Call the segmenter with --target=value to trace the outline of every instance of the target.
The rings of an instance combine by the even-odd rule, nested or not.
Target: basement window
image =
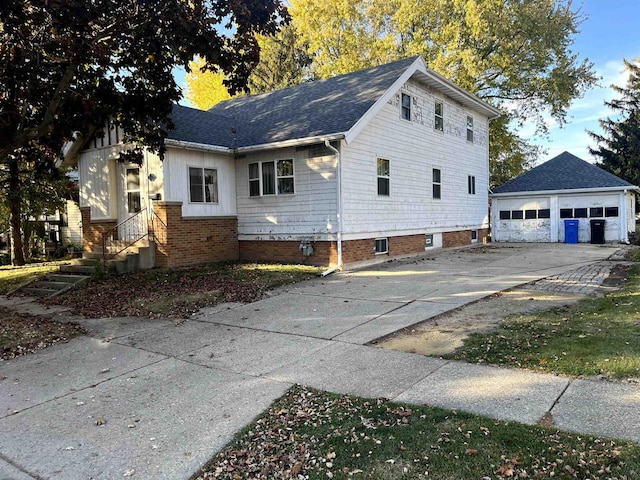
[[[375,253],[376,255],[387,254],[388,252],[388,238],[378,238],[376,239],[375,240]]]

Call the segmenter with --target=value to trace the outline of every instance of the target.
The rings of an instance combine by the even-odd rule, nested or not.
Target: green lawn
[[[587,299],[571,306],[549,310],[545,312],[508,318],[497,330],[489,333],[471,335],[459,349],[445,358],[531,369],[575,376],[585,376],[602,375],[606,377],[619,379],[640,376],[640,267],[636,265],[630,270],[630,278],[624,288],[603,298]]]
[[[404,405],[383,401],[336,395],[296,386],[291,389],[212,460],[194,479],[216,478],[227,479],[252,478],[366,479],[387,480],[403,478],[409,479],[468,480],[525,478],[534,479],[625,479],[640,478],[640,446],[632,443],[559,432],[545,427],[529,426],[435,408]]]

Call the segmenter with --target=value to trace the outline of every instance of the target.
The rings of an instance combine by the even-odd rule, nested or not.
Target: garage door
[[[493,199],[494,217],[493,240],[505,242],[551,242],[551,229],[550,198],[529,199],[521,198],[519,199]]]

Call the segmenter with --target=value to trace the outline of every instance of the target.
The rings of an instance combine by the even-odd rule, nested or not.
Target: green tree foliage
[[[227,86],[233,93],[246,88],[247,77],[258,62],[259,49],[255,34],[273,34],[287,13],[280,0],[235,0],[231,2],[210,2],[206,0],[95,0],[12,0],[0,3],[0,165],[7,168],[12,217],[19,214],[17,200],[21,194],[17,177],[20,163],[36,150],[35,162],[49,161],[61,152],[62,146],[79,132],[82,137],[90,137],[96,128],[109,116],[125,134],[124,141],[132,143],[135,147],[120,156],[122,160],[140,161],[143,145],[162,153],[167,130],[173,126],[169,117],[173,105],[181,96],[172,74],[174,67],[181,66],[187,69],[192,58],[197,55],[204,59],[206,69],[223,72]]]
[[[591,154],[600,158],[599,166],[606,170],[635,185],[640,185],[640,69],[639,60],[634,60],[630,62],[625,59],[624,64],[629,73],[629,77],[625,87],[613,85],[611,86],[620,97],[609,102],[605,102],[606,106],[612,109],[617,115],[613,118],[609,117],[599,121],[603,134],[588,132],[598,144],[597,149],[590,149]]]
[[[430,67],[469,91],[503,109],[508,122],[500,124],[494,132],[491,153],[492,170],[510,178],[520,173],[527,160],[536,155],[536,149],[518,136],[511,125],[519,126],[526,121],[535,123],[540,134],[547,132],[543,114],[548,113],[561,125],[565,122],[567,107],[596,81],[590,61],[579,58],[571,49],[572,40],[583,18],[578,10],[574,10],[570,1],[556,0],[327,0],[323,2],[312,0],[291,0],[292,21],[314,57],[313,72],[321,78],[383,63],[393,59],[419,54],[423,56]]]
[[[307,51],[306,46],[301,43],[295,29],[291,26],[285,26],[276,34],[271,36],[261,35],[257,36],[257,41],[260,48],[260,60],[248,78],[248,92],[254,94],[267,92],[296,85],[310,79],[309,70],[312,60]],[[205,110],[222,101],[232,97],[225,84],[225,73],[202,70],[204,63],[200,58],[196,58],[191,64],[191,70],[186,77],[186,90],[185,95],[191,104],[201,109]],[[245,92],[239,92],[235,95],[241,95]]]

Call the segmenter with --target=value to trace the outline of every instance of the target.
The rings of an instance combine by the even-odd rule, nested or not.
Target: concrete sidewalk
[[[124,318],[83,320],[92,335],[48,348],[35,354],[0,363],[0,415],[0,479],[151,478],[186,479],[294,382],[331,391],[456,409],[531,424],[545,418],[561,429],[640,441],[640,386],[583,380],[455,362],[374,348],[366,342],[504,289],[552,276],[559,282],[597,283],[610,263],[605,260],[618,250],[608,245],[520,245],[437,252],[430,255],[312,281],[282,290],[270,298],[248,305],[223,305],[201,311],[189,321],[176,325],[172,321]]]

